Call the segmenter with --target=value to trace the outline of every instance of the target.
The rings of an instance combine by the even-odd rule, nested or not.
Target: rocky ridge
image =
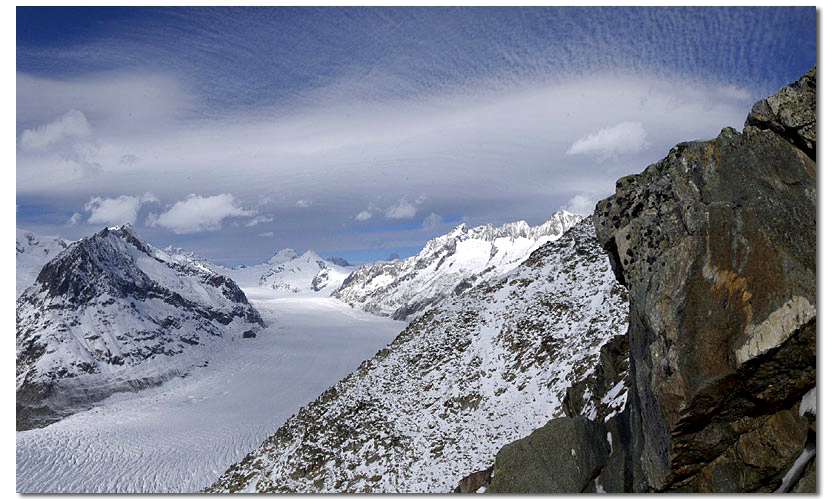
[[[573,459],[593,465],[579,466],[571,482],[539,482],[538,492],[572,492],[599,490],[611,492],[815,492],[816,276],[816,67],[797,81],[753,106],[742,133],[726,127],[715,140],[679,144],[664,158],[641,173],[618,180],[614,195],[598,203],[593,217],[599,242],[606,250],[617,279],[627,287],[630,310],[628,330],[631,387],[626,410],[607,422],[612,453],[599,459],[597,449],[583,445],[574,449]],[[563,419],[551,424],[566,436],[545,450],[517,442],[499,451],[489,491],[516,492],[540,459],[563,464],[566,443],[592,437],[602,429],[598,425]],[[548,437],[548,431],[526,437],[536,442]]]
[[[362,266],[353,272],[332,295],[353,306],[375,314],[402,320],[410,319],[449,296],[460,295],[480,283],[511,270],[521,263],[537,248],[560,237],[583,217],[564,211],[554,213],[543,225],[530,227],[525,221],[512,222],[496,227],[489,225],[468,228],[463,223],[447,234],[429,241],[418,255],[404,259]]]
[[[17,430],[48,424],[119,391],[132,391],[160,383],[173,376],[184,375],[189,369],[206,361],[220,346],[264,325],[260,316],[234,282],[181,255],[171,255],[154,248],[142,240],[129,225],[106,229],[72,244],[42,267],[35,283],[17,299],[16,314],[17,378]]]
[[[290,419],[276,433],[239,463],[233,466],[208,490],[218,492],[449,492],[472,471],[487,469],[497,449],[565,411],[562,403],[569,385],[593,376],[605,343],[624,332],[627,313],[623,289],[615,280],[589,218],[572,227],[561,239],[544,244],[512,272],[481,283],[463,295],[448,298],[413,321],[393,342]],[[603,404],[588,404],[580,413],[603,421],[622,409],[628,393],[625,368],[607,382]]]

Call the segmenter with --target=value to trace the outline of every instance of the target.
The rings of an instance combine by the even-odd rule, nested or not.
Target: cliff
[[[816,280],[816,67],[802,78],[753,106],[742,133],[727,127],[713,140],[678,144],[663,160],[649,166],[643,173],[619,179],[614,195],[597,203],[594,220],[598,240],[606,250],[617,279],[627,287],[630,310],[628,330],[630,397],[626,409],[607,423],[612,452],[605,462],[587,443],[569,450],[570,442],[597,441],[601,423],[572,418],[550,425],[569,435],[525,454],[519,448],[535,449],[535,433],[499,451],[490,491],[512,492],[512,483],[528,483],[517,476],[536,467],[520,464],[524,459],[541,461],[556,456],[562,467],[574,459],[577,479],[541,486],[536,492],[625,491],[730,492],[815,491]],[[535,431],[541,434],[553,431],[546,427]]]

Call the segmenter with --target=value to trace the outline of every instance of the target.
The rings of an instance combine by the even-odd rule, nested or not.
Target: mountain
[[[448,296],[458,295],[484,281],[513,269],[527,258],[536,249],[545,243],[559,238],[583,217],[564,211],[554,213],[543,225],[530,227],[525,221],[512,222],[496,227],[489,225],[468,228],[463,223],[449,233],[429,241],[419,254],[405,259],[362,266],[349,276],[333,296],[353,306],[375,314],[404,320],[412,317]]]
[[[489,467],[498,449],[564,411],[569,386],[593,375],[605,344],[625,331],[627,310],[624,288],[616,282],[589,218],[574,226],[560,239],[545,243],[512,271],[479,284],[465,294],[448,297],[413,321],[393,342],[292,417],[257,449],[231,468],[211,487],[212,491],[373,492],[450,492],[465,475]],[[583,414],[603,420],[622,407],[628,392],[623,370],[606,384],[603,403],[584,405]],[[501,229],[529,235],[529,229],[517,224]],[[444,240],[451,241],[465,233],[462,229]],[[433,242],[443,248],[443,240]]]
[[[243,287],[262,287],[270,289],[279,294],[299,295],[297,294],[328,296],[340,286],[353,268],[340,265],[336,260],[325,260],[312,251],[308,251],[299,256],[294,250],[286,248],[277,252],[265,263],[248,267],[243,266],[231,269],[218,266],[209,266],[214,270],[233,279]]]
[[[43,265],[53,258],[61,251],[67,248],[71,241],[55,236],[44,236],[20,229],[16,229],[16,296],[20,296],[25,289],[33,284]]]
[[[631,388],[624,413],[605,426],[578,418],[553,420],[521,441],[507,446],[497,456],[490,492],[567,493],[602,489],[609,492],[816,492],[817,262],[816,67],[799,79],[752,107],[742,133],[727,127],[713,140],[680,143],[667,156],[638,174],[619,179],[614,195],[597,203],[593,219],[599,243],[605,248],[618,281],[628,288],[628,332]],[[599,454],[592,438],[610,431],[610,453]],[[565,468],[557,457],[568,455],[591,466]],[[549,476],[564,477],[567,468],[570,480],[549,480]],[[546,437],[560,431],[560,439]]]
[[[210,355],[235,339],[251,335],[263,325],[262,319],[233,281],[182,255],[171,255],[154,248],[142,240],[129,225],[106,229],[72,244],[43,266],[34,284],[18,298],[16,308],[17,388],[17,425],[19,430],[48,424],[119,391],[130,391],[161,383],[171,377],[185,374],[193,366],[203,364]]]
[[[326,261],[312,251],[308,251],[303,254],[281,264],[272,264],[270,268],[261,275],[259,285],[276,290],[295,294],[307,292],[321,293],[326,297],[339,287],[350,272],[346,269],[337,264]]]

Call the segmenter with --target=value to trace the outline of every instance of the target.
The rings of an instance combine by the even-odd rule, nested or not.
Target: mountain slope
[[[560,237],[583,217],[563,211],[555,213],[543,225],[531,227],[524,221],[508,223],[498,227],[488,225],[469,228],[462,224],[446,235],[430,240],[419,254],[406,259],[363,266],[352,273],[333,295],[351,305],[375,314],[401,319],[410,318],[448,296],[458,295],[484,281],[513,269],[522,262],[537,248]]]
[[[21,229],[16,229],[16,296],[20,296],[26,288],[32,285],[44,264],[53,258],[61,251],[67,248],[71,241],[55,236],[45,236]]]
[[[308,251],[299,256],[294,250],[288,248],[279,251],[265,263],[248,267],[244,266],[231,269],[219,266],[208,265],[214,270],[233,279],[240,285],[244,287],[253,287],[257,286],[269,288],[281,295],[311,295],[328,296],[339,287],[354,268],[350,267],[345,267],[330,259],[325,260],[312,251]],[[340,262],[347,262],[339,258]]]
[[[16,311],[17,327],[17,421],[19,430],[47,424],[118,391],[133,390],[160,383],[171,376],[180,375],[201,362],[222,342],[227,342],[263,325],[261,318],[234,282],[181,255],[170,255],[148,245],[128,226],[107,229],[74,243],[43,267],[35,283],[18,298]]]
[[[449,492],[463,476],[490,465],[498,448],[540,426],[552,416],[562,414],[561,402],[569,385],[592,374],[603,344],[626,328],[627,307],[624,290],[615,280],[602,249],[596,242],[591,220],[586,219],[557,240],[543,245],[516,269],[501,277],[483,283],[461,296],[451,297],[415,320],[387,347],[294,416],[256,450],[226,472],[210,490],[217,491],[297,491]],[[604,401],[612,410],[623,406],[625,398],[624,380],[616,380]]]

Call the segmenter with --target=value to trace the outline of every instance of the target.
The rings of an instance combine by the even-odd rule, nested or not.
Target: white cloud
[[[355,219],[359,221],[364,221],[369,220],[373,216],[371,212],[368,210],[363,210],[355,216]]]
[[[597,200],[581,194],[577,194],[570,199],[567,204],[562,206],[561,208],[575,214],[584,215],[584,216],[589,215],[594,211]]]
[[[267,223],[273,221],[273,217],[269,216],[262,215],[258,215],[245,224],[246,227],[251,227],[261,223]]]
[[[83,112],[73,109],[67,112],[50,123],[31,129],[27,129],[23,131],[20,137],[20,146],[25,150],[33,150],[42,149],[50,145],[61,141],[66,138],[87,137],[90,133],[90,127],[86,117]]]
[[[300,208],[307,208],[310,206],[310,202],[306,200],[301,199],[296,202],[296,206]]]
[[[259,237],[270,237],[268,238],[274,237],[274,233],[270,231],[271,232],[266,232],[258,234]]]
[[[646,131],[641,123],[628,121],[620,123],[610,127],[602,128],[583,137],[574,142],[567,151],[567,154],[597,154],[605,158],[614,157],[623,153],[634,153],[645,149],[648,145]]]
[[[393,219],[409,219],[414,217],[418,211],[416,206],[424,202],[426,198],[424,195],[420,195],[413,203],[404,198],[401,199],[396,203],[387,208],[385,212],[385,217]]]
[[[435,227],[439,225],[443,222],[443,218],[440,216],[432,212],[429,216],[424,219],[422,223],[422,229],[430,229]]]
[[[123,195],[116,198],[111,198],[91,197],[89,201],[84,205],[84,210],[91,213],[86,223],[93,224],[110,224],[112,225],[126,223],[135,224],[136,218],[140,209],[142,204],[153,202],[158,202],[155,196],[150,193],[146,193],[141,196],[129,196]]]
[[[252,210],[247,210],[240,207],[232,194],[225,193],[213,196],[204,197],[191,193],[185,200],[177,202],[166,211],[157,216],[149,217],[146,223],[150,226],[159,226],[167,228],[178,234],[185,234],[198,232],[219,230],[222,226],[223,220],[229,217],[248,217],[255,216],[256,212]]]
[[[80,221],[82,217],[81,213],[76,212],[67,220],[68,221],[64,224],[68,226],[73,226],[77,225]]]

